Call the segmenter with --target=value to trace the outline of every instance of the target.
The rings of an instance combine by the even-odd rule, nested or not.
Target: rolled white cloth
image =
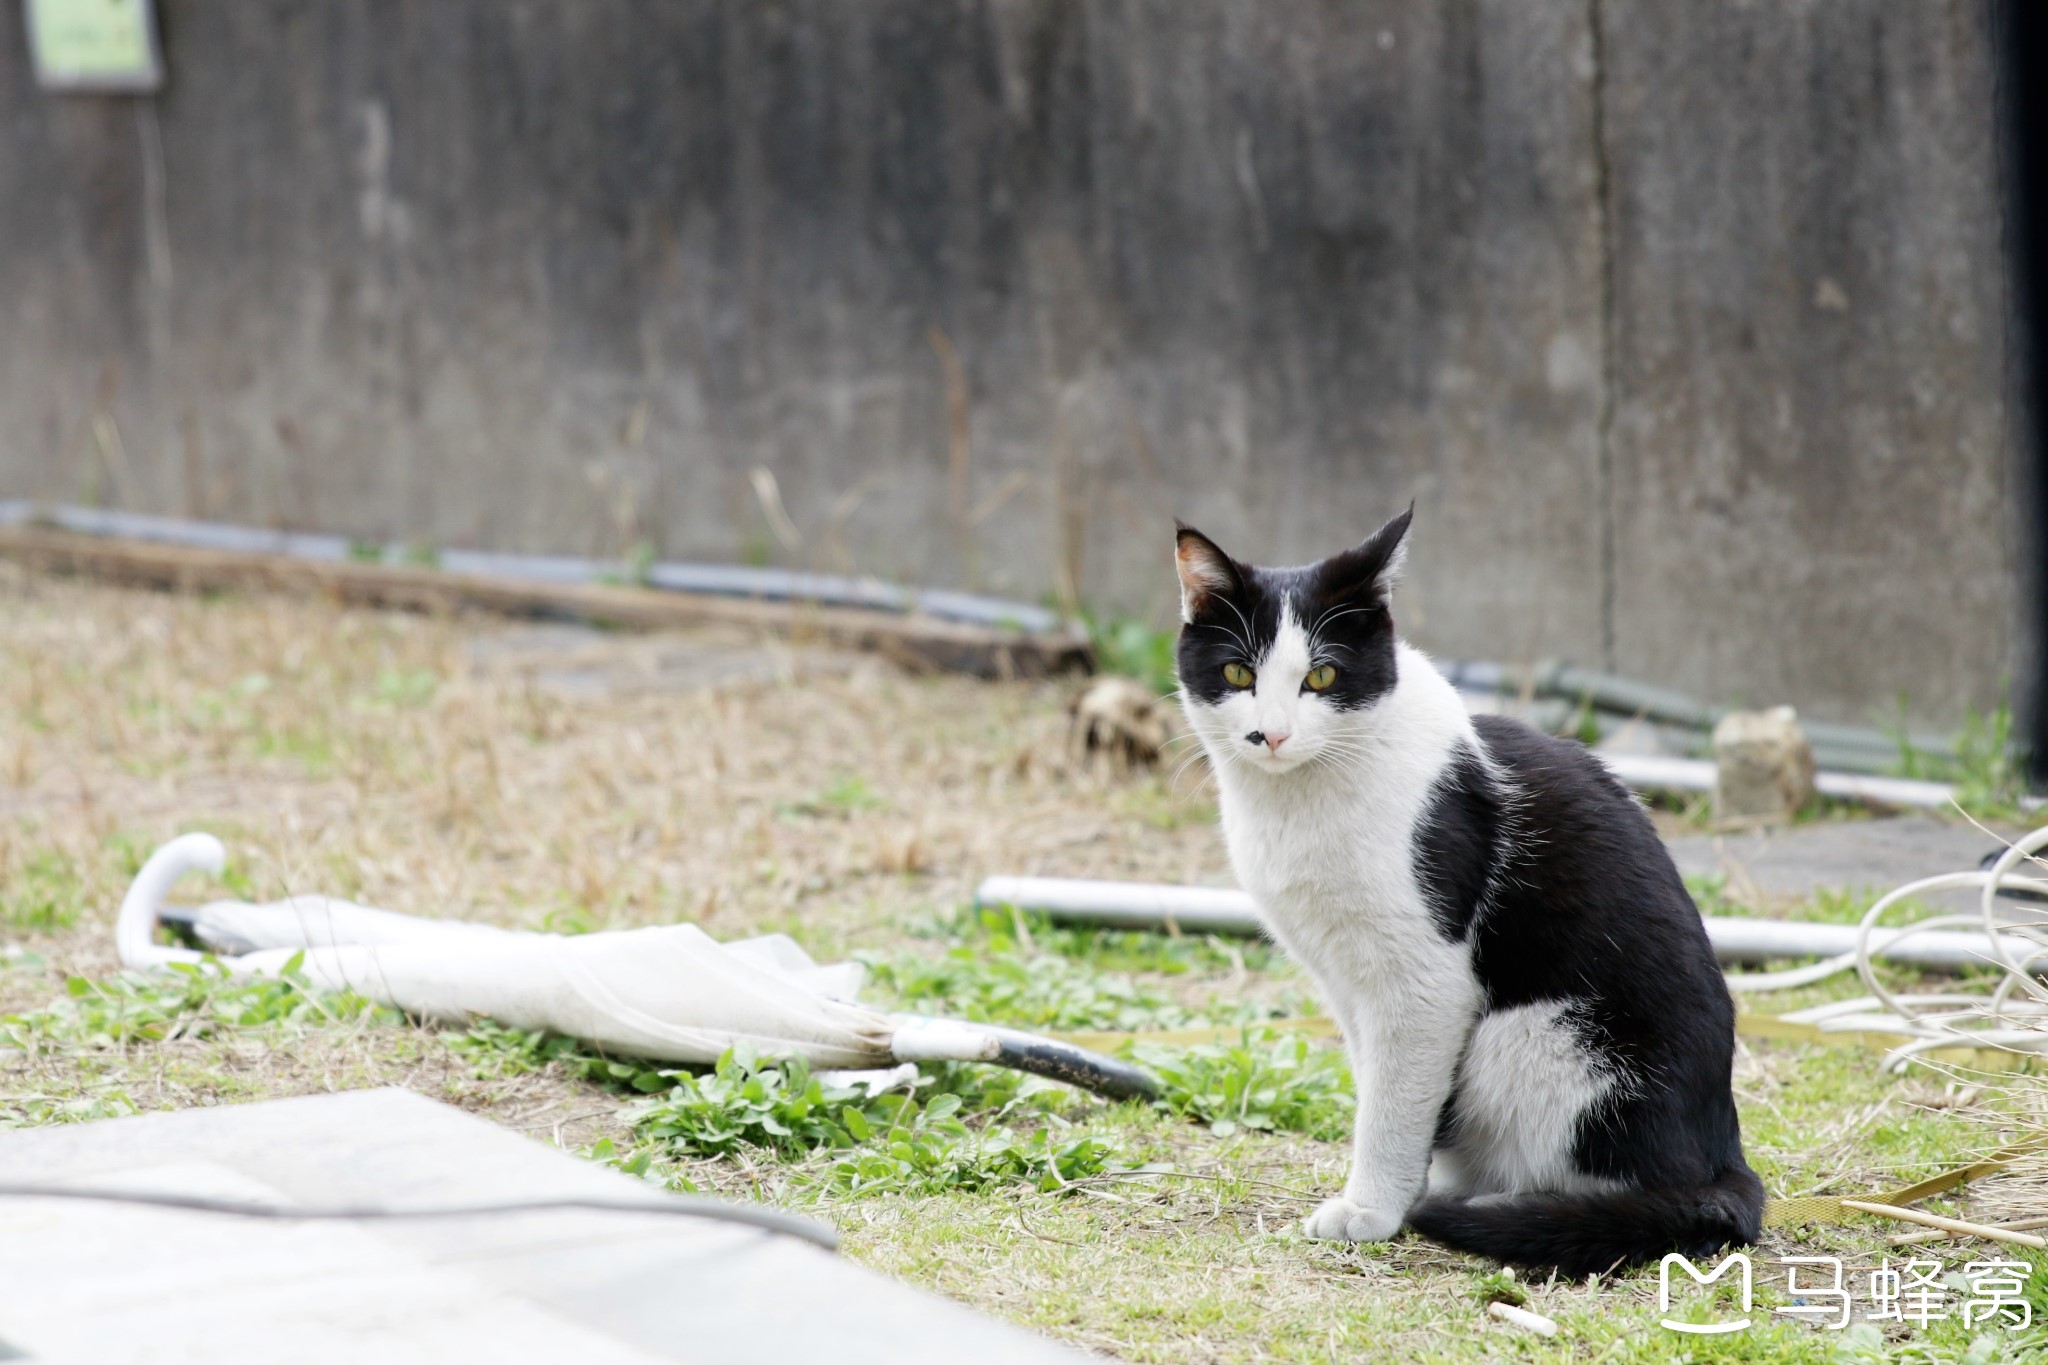
[[[550,1030],[625,1054],[679,1062],[710,1063],[734,1044],[748,1043],[765,1055],[801,1055],[816,1066],[859,1068],[890,1063],[895,1020],[850,1000],[861,982],[858,964],[819,965],[782,934],[723,945],[692,925],[674,925],[568,936],[409,916],[321,896],[302,896],[267,904],[221,901],[200,908],[195,921],[203,937],[250,945],[252,950],[218,959],[235,974],[274,974],[302,952],[301,972],[317,986],[349,990],[410,1013],[456,1023],[483,1015],[515,1028]],[[226,852],[213,836],[195,833],[172,840],[148,859],[123,903],[116,931],[121,960],[133,969],[201,959],[202,953],[156,945],[153,933],[163,897],[185,871],[220,871]]]

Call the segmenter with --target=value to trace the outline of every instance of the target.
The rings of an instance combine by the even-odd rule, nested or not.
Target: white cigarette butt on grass
[[[1496,1300],[1488,1305],[1487,1313],[1491,1316],[1546,1337],[1555,1337],[1559,1332],[1558,1324],[1549,1318],[1526,1309]]]

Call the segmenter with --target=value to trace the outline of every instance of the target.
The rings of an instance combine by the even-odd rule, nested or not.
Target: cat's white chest
[[[1393,789],[1352,788],[1340,795],[1303,783],[1297,793],[1281,783],[1262,782],[1249,787],[1226,781],[1221,808],[1226,840],[1240,884],[1256,901],[1278,940],[1321,977],[1327,967],[1353,980],[1373,962],[1388,964],[1421,953],[1438,956],[1446,946],[1434,932],[1430,910],[1417,874],[1414,850],[1420,800]]]
[[[1225,836],[1234,867],[1245,889],[1275,912],[1305,911],[1336,892],[1349,900],[1377,901],[1384,910],[1397,910],[1415,885],[1412,848],[1414,819],[1406,812],[1347,801],[1336,807],[1326,801],[1277,799],[1272,792],[1225,792],[1222,813]]]
[[[1461,747],[1475,742],[1471,724],[1456,694],[1422,656],[1402,646],[1400,682],[1369,713],[1350,720],[1322,759],[1275,772],[1232,759],[1222,726],[1202,731],[1216,773],[1226,843],[1240,884],[1254,899],[1274,936],[1319,982],[1338,1013],[1393,1006],[1421,991],[1447,992],[1461,1000],[1473,994],[1469,948],[1441,933],[1417,864],[1417,829],[1430,816],[1439,783]]]

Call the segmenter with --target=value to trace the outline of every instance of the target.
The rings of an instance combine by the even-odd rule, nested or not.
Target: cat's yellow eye
[[[1222,671],[1226,683],[1235,688],[1247,689],[1253,686],[1255,679],[1253,671],[1242,663],[1232,662],[1224,665]]]
[[[1319,692],[1326,690],[1335,682],[1337,673],[1333,666],[1325,664],[1312,669],[1305,677],[1304,684],[1307,689]]]

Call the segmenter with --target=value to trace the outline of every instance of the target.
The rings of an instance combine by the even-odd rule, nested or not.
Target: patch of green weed
[[[2003,700],[1986,715],[1970,707],[1956,739],[1955,783],[1957,804],[1982,818],[2017,818],[2026,783],[2012,740],[2012,720],[2010,706]]]
[[[415,709],[431,704],[441,684],[441,677],[431,669],[386,669],[380,670],[368,701],[371,709],[382,710]]]
[[[0,878],[0,925],[26,932],[51,932],[76,924],[84,903],[84,882],[75,860],[59,849],[44,849],[32,853]]]
[[[1207,1124],[1214,1135],[1227,1137],[1240,1129],[1301,1132],[1323,1140],[1339,1140],[1349,1131],[1354,1111],[1350,1073],[1340,1050],[1316,1045],[1303,1037],[1247,1028],[1238,1043],[1181,1048],[1141,1045],[1132,1048],[1132,1056],[1157,1076],[1163,1089],[1160,1107]]]
[[[860,776],[842,775],[821,792],[802,801],[779,805],[776,812],[786,818],[846,818],[857,814],[885,808],[887,804]]]
[[[102,1085],[83,1093],[61,1094],[33,1091],[11,1091],[0,1098],[0,1129],[37,1127],[50,1124],[90,1122],[133,1115],[139,1110],[124,1092]]]
[[[1947,752],[1933,750],[1913,741],[1905,726],[1906,697],[1901,694],[1897,723],[1883,727],[1898,749],[1895,772],[1908,778],[1953,782],[1957,804],[1970,814],[1983,819],[2018,821],[2027,818],[2019,803],[2029,788],[2020,755],[2013,738],[2011,706],[2003,699],[1986,713],[1969,706]]]
[[[543,1030],[521,1030],[487,1019],[478,1019],[462,1034],[450,1038],[449,1047],[467,1060],[481,1079],[536,1073],[556,1065],[582,1081],[615,1090],[647,1094],[665,1090],[673,1086],[672,1072],[656,1062],[608,1057],[589,1048],[575,1039]]]
[[[1194,1016],[1168,996],[1125,975],[1099,972],[1084,964],[1056,955],[1025,956],[962,945],[935,959],[911,953],[861,955],[875,987],[906,1009],[981,1022],[994,1022],[1037,1031],[1158,1029],[1184,1026]]]
[[[233,977],[217,963],[176,963],[157,973],[125,973],[99,981],[77,976],[67,979],[64,998],[41,1010],[0,1016],[0,1045],[34,1053],[56,1048],[100,1049],[280,1026],[334,1024],[373,1016],[393,1021],[399,1016],[354,994],[323,992],[304,977],[295,956],[278,976]]]
[[[668,1073],[673,1087],[634,1106],[626,1116],[637,1135],[683,1155],[722,1156],[744,1147],[760,1147],[787,1157],[802,1156],[819,1148],[848,1146],[871,1135],[861,1107],[871,1102],[859,1086],[825,1086],[799,1058],[769,1063],[744,1050],[728,1049],[709,1074]]]
[[[958,1117],[959,1103],[954,1095],[938,1095],[920,1109],[910,1097],[890,1097],[901,1101],[888,1129],[872,1129],[876,1141],[836,1160],[829,1175],[834,1190],[851,1195],[983,1190],[1020,1182],[1046,1192],[1119,1167],[1119,1144],[1098,1134],[1075,1131],[1053,1120],[1021,1132],[1001,1124],[972,1129]]]
[[[1101,970],[1175,975],[1268,970],[1285,961],[1280,949],[1264,939],[1229,939],[1218,935],[1122,930],[1057,922],[1039,912],[1007,906],[981,906],[924,926],[925,933],[996,954],[1036,951],[1084,961]]]
[[[633,1107],[626,1116],[641,1147],[625,1159],[604,1152],[622,1166],[646,1172],[649,1149],[670,1157],[718,1157],[754,1149],[797,1162],[820,1153],[834,1154],[819,1179],[834,1192],[847,1195],[985,1189],[1019,1181],[1046,1190],[1110,1168],[1117,1146],[1098,1135],[1076,1132],[1049,1116],[1024,1129],[999,1121],[1008,1108],[971,1127],[968,1107],[960,1094],[940,1093],[923,1098],[899,1093],[871,1095],[862,1087],[827,1085],[799,1059],[766,1062],[743,1050],[728,1050],[709,1074],[669,1073],[674,1087]]]
[[[1102,672],[1136,678],[1161,696],[1177,691],[1177,630],[1161,631],[1138,619],[1128,618],[1105,622],[1091,617],[1086,622],[1097,665]]]

